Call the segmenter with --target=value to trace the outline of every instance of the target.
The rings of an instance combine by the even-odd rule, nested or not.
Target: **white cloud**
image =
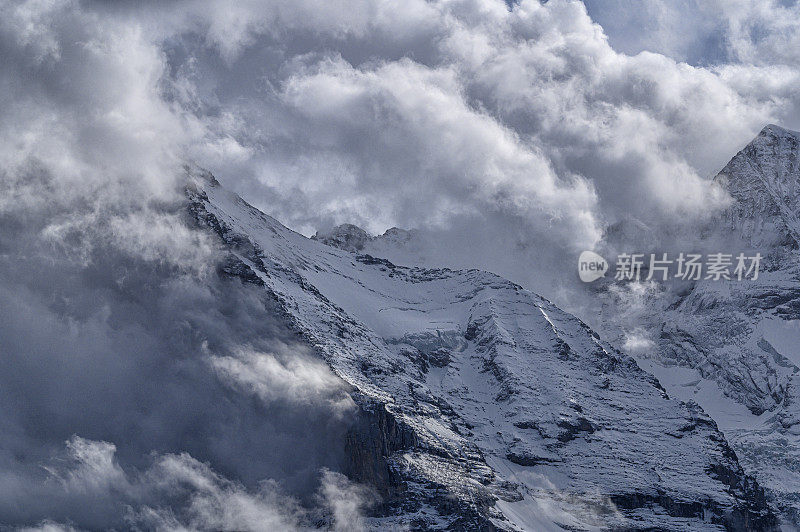
[[[364,530],[364,510],[376,502],[378,498],[374,491],[365,486],[352,483],[344,475],[324,469],[319,494],[324,506],[331,510],[333,529],[337,532],[358,532]]]
[[[121,489],[126,491],[130,489],[124,472],[114,460],[116,446],[111,443],[86,440],[73,435],[66,443],[68,454],[74,463],[73,467],[65,471],[62,476],[58,470],[50,469],[51,473],[63,484],[65,490],[78,493],[95,492],[103,492],[112,488]]]
[[[329,407],[335,415],[340,416],[355,410],[355,404],[347,393],[343,383],[324,362],[294,348],[284,345],[280,355],[259,352],[248,347],[242,347],[230,356],[209,356],[209,363],[221,377],[233,386],[251,392],[267,403],[284,400],[302,405],[309,404]]]
[[[577,177],[569,183],[559,179],[537,147],[525,143],[515,133],[487,114],[473,108],[467,103],[457,74],[453,68],[432,69],[407,60],[385,64],[367,70],[357,69],[339,58],[319,63],[292,76],[286,81],[283,98],[297,113],[316,126],[309,143],[344,158],[353,174],[340,181],[333,177],[329,186],[317,191],[317,201],[324,202],[326,198],[361,197],[373,206],[373,212],[356,214],[384,215],[383,225],[391,223],[393,217],[414,218],[424,225],[446,225],[452,215],[465,213],[477,215],[493,210],[501,210],[526,217],[537,217],[543,225],[556,218],[579,239],[592,240],[595,229],[591,215],[595,200],[592,187]],[[281,182],[272,185],[283,188]]]
[[[276,486],[266,483],[258,490],[250,491],[212,471],[208,465],[199,462],[187,454],[162,456],[144,475],[142,484],[136,487],[140,491],[155,491],[160,496],[155,500],[181,496],[186,502],[181,506],[146,505],[136,506],[129,514],[129,522],[155,530],[243,530],[250,531],[295,530],[306,529],[300,524],[304,517],[304,511],[295,500],[281,494]]]
[[[94,498],[122,501],[127,505],[126,518],[127,525],[154,530],[235,530],[269,532],[275,530],[296,531],[323,528],[337,530],[361,530],[363,526],[363,511],[376,500],[375,495],[366,487],[352,483],[343,475],[322,469],[317,500],[320,506],[313,508],[303,507],[297,500],[284,494],[276,483],[264,481],[258,488],[250,490],[212,470],[210,466],[195,459],[186,453],[155,456],[148,469],[125,473],[116,460],[116,445],[74,436],[66,442],[69,465],[50,471],[61,484],[64,494],[77,500],[88,493]],[[50,521],[45,521],[36,528],[42,531],[72,530],[68,527]]]
[[[507,274],[535,289],[547,291],[554,281],[552,267],[596,241],[604,224],[632,215],[655,227],[678,218],[690,223],[726,205],[726,196],[707,180],[767,122],[785,122],[790,128],[797,119],[796,64],[784,57],[754,65],[730,50],[710,66],[681,64],[682,35],[690,31],[698,44],[715,31],[734,36],[734,19],[745,7],[651,2],[642,12],[668,24],[634,56],[618,51],[580,1],[520,2],[511,10],[500,0],[466,2],[354,2],[342,10],[356,15],[346,21],[313,2],[277,3],[264,10],[243,3],[233,17],[250,22],[225,26],[237,45],[225,47],[223,66],[216,60],[219,32],[202,25],[193,27],[216,45],[209,47],[183,40],[170,60],[172,68],[191,65],[192,76],[173,80],[193,87],[188,103],[207,133],[189,152],[251,201],[307,235],[334,223],[355,222],[376,233],[395,225],[435,232],[437,244],[441,238],[486,243],[511,242],[506,248],[455,257],[451,265],[475,265]],[[767,17],[784,11],[758,8],[765,32],[788,40],[794,30]],[[698,23],[678,32],[682,5]],[[708,13],[725,13],[724,23],[705,23]],[[641,17],[614,31],[633,32]],[[624,13],[628,6],[621,2],[603,9]]]

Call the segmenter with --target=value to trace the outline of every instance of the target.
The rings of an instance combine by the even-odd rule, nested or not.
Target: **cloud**
[[[611,0],[607,1],[583,0],[592,19],[602,26],[613,48],[629,55],[635,55],[643,51],[658,53],[694,65],[711,65],[729,61],[732,53],[727,43],[725,21],[722,12],[726,2],[686,0],[635,2],[628,0]]]
[[[304,381],[315,401],[299,404],[289,389],[259,399],[230,385],[212,366],[211,356],[234,357],[244,349],[283,355],[288,368],[293,355],[310,365],[315,353],[274,315],[261,290],[218,277],[215,268],[221,256],[216,240],[187,222],[183,192],[187,149],[209,141],[208,125],[169,97],[169,62],[155,27],[84,2],[0,2],[0,38],[2,102],[0,114],[0,343],[5,369],[0,376],[0,519],[5,526],[34,526],[44,529],[125,528],[128,506],[168,513],[185,507],[185,501],[159,492],[151,475],[166,471],[166,461],[155,467],[152,457],[192,456],[182,468],[184,485],[192,468],[222,491],[251,494],[255,499],[241,508],[259,508],[258,484],[273,479],[281,494],[298,505],[313,504],[323,468],[340,471],[344,458],[344,438],[349,425],[345,384],[318,361],[312,366],[318,381]],[[214,506],[214,495],[199,497]]]
[[[794,1],[767,0],[703,1],[691,0],[634,2],[629,0],[615,0],[607,1],[583,0],[593,21],[602,25],[612,45],[617,50],[632,55],[645,51],[655,52],[689,64],[710,66],[734,63],[761,65],[786,65],[797,66],[798,17],[800,6]]]
[[[682,219],[688,226],[726,206],[727,196],[707,180],[767,122],[797,122],[796,64],[788,57],[749,62],[735,43],[737,13],[756,10],[766,33],[787,42],[794,33],[789,24],[776,24],[782,8],[729,7],[719,4],[650,2],[632,19],[624,1],[600,7],[575,1],[517,2],[510,10],[504,2],[487,0],[476,2],[353,2],[345,10],[355,15],[345,22],[314,2],[274,3],[265,9],[244,3],[230,16],[247,23],[225,25],[225,33],[211,28],[229,19],[186,26],[186,19],[163,7],[174,27],[158,26],[165,38],[169,86],[175,88],[175,101],[205,126],[203,138],[188,148],[189,154],[253,203],[306,235],[342,222],[354,222],[377,234],[392,226],[420,229],[435,245],[425,253],[452,266],[480,266],[511,277],[529,287],[553,295],[552,287],[573,282],[563,278],[563,264],[572,262],[573,255],[596,244],[605,227],[623,217],[635,217],[656,228]],[[607,22],[617,37],[647,34],[644,43],[622,48],[590,15]],[[711,61],[681,62],[689,52],[710,55],[710,46],[722,47]],[[642,30],[641,18],[670,22],[656,35]],[[683,8],[694,14],[690,27],[678,30]],[[183,6],[199,21],[215,17],[201,14],[191,1]],[[174,37],[178,27],[200,38]],[[437,252],[442,245],[462,250],[455,254]],[[236,45],[219,44],[222,32]],[[709,22],[717,12],[726,16],[720,23]]]
[[[771,3],[648,3],[633,11],[625,1],[600,5],[564,0],[516,3],[511,10],[501,1],[428,3],[416,0],[399,5],[358,0],[341,9],[310,0],[301,2],[151,4],[146,11],[132,3],[26,3],[9,11],[4,27],[14,44],[11,65],[34,83],[11,93],[16,102],[32,108],[12,118],[8,146],[23,137],[25,149],[7,152],[17,200],[40,193],[28,185],[31,163],[57,172],[68,193],[106,204],[116,198],[128,204],[138,188],[142,205],[180,189],[174,166],[184,157],[194,158],[251,201],[307,235],[338,222],[355,222],[376,233],[394,225],[428,231],[438,240],[509,242],[495,253],[461,254],[454,264],[478,265],[510,276],[535,289],[547,291],[560,274],[551,267],[596,243],[604,227],[625,214],[655,227],[678,218],[691,223],[725,205],[725,195],[706,180],[766,122],[796,123],[798,67],[789,51],[796,32],[789,16],[796,6]],[[142,251],[163,255],[157,235],[146,244],[146,231],[136,226],[127,234]],[[706,54],[709,40],[724,48],[713,62],[680,63],[689,51]],[[82,221],[71,219],[50,229],[58,240]],[[536,277],[513,265],[532,262],[541,257]],[[100,225],[103,205],[96,205],[85,223]],[[647,31],[645,22],[659,21],[657,32]],[[618,45],[624,38],[641,40],[637,45]],[[121,226],[130,219],[116,217],[111,225]],[[183,263],[199,262],[186,253]]]
[[[138,491],[158,493],[156,506],[144,505],[132,507],[127,516],[128,522],[155,530],[241,530],[258,531],[307,529],[300,524],[305,519],[304,511],[298,502],[282,494],[274,484],[266,483],[251,491],[218,475],[205,464],[201,463],[184,453],[179,455],[168,455],[158,458],[154,465],[144,473]],[[184,502],[166,506],[161,502],[178,496]]]
[[[222,378],[233,386],[251,392],[267,403],[280,399],[284,399],[301,405],[317,405],[321,403],[328,405],[340,415],[352,413],[356,407],[350,396],[346,394],[341,379],[335,376],[323,361],[313,358],[301,351],[296,351],[284,345],[280,355],[272,353],[261,353],[245,347],[238,349],[234,356],[209,356],[209,362]]]
[[[346,201],[371,206],[374,218],[383,213],[417,218],[424,226],[446,224],[452,216],[464,213],[478,215],[489,210],[500,210],[527,217],[536,217],[543,226],[556,218],[567,231],[591,233],[594,229],[590,215],[595,203],[592,186],[577,178],[570,183],[563,182],[555,175],[547,159],[490,116],[471,108],[465,100],[455,71],[448,68],[432,69],[404,60],[367,70],[356,69],[340,59],[331,59],[296,74],[286,81],[282,97],[296,112],[317,125],[316,134],[309,140],[321,149],[347,155],[343,167],[350,169],[337,184],[346,190]],[[330,188],[317,191],[321,203],[323,193],[338,209],[339,194],[330,199]],[[401,197],[380,194],[400,186]],[[426,195],[405,196],[420,187],[425,187]]]
[[[76,529],[71,526],[57,523],[49,520],[45,520],[35,526],[27,527],[21,527],[17,530],[21,532],[77,532]]]
[[[319,494],[324,506],[331,510],[333,529],[337,532],[364,530],[364,510],[379,501],[376,493],[368,487],[353,483],[340,473],[324,470]]]
[[[217,473],[206,463],[202,463],[186,453],[155,455],[145,468],[124,470],[118,462],[115,444],[72,436],[66,443],[66,455],[58,465],[47,469],[56,483],[50,485],[48,496],[65,499],[73,504],[86,500],[103,501],[124,505],[122,521],[127,528],[155,530],[197,530],[298,531],[325,528],[336,530],[362,530],[362,510],[375,501],[375,497],[367,487],[354,484],[341,474],[325,469],[321,472],[320,487],[313,507],[305,507],[296,499],[286,494],[277,483],[265,481],[250,489]],[[72,530],[72,526],[47,520],[28,530],[53,531]]]
[[[0,517],[9,524],[32,524],[47,518],[84,527],[118,526],[125,507],[114,494],[124,487],[122,470],[144,467],[151,453],[176,454],[187,452],[251,489],[263,480],[274,479],[289,493],[308,501],[318,485],[320,467],[340,471],[344,462],[344,441],[353,410],[345,385],[314,357],[312,352],[271,314],[260,290],[210,276],[179,272],[156,261],[137,260],[109,246],[100,246],[92,254],[87,266],[64,259],[47,263],[6,256],[0,261],[3,282],[0,287],[5,309],[0,315],[0,345],[6,368],[1,377],[0,466],[4,473],[0,486]],[[62,442],[74,433],[110,444],[87,446],[79,440],[71,441],[69,450],[82,466],[56,477],[70,496],[52,496],[41,466],[58,471],[49,461]],[[259,353],[284,353],[276,372],[239,356],[245,347]],[[241,372],[224,376],[214,366],[220,359]],[[254,397],[246,386],[253,384],[259,392],[269,382],[282,385]],[[277,378],[300,378],[291,385]],[[241,379],[231,386],[231,375]],[[108,459],[114,450],[117,462]]]

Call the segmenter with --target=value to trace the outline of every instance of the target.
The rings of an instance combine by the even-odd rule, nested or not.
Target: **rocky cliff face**
[[[670,398],[656,379],[627,356],[600,340],[587,326],[544,299],[494,275],[475,270],[405,268],[371,256],[329,246],[294,233],[219,186],[209,175],[199,175],[188,191],[192,218],[218,235],[230,253],[221,271],[264,288],[286,320],[351,387],[361,413],[347,437],[349,477],[376,487],[384,499],[370,523],[379,530],[396,525],[418,529],[505,530],[551,530],[597,528],[689,530],[770,530],[777,524],[758,484],[746,475],[715,423],[698,406]]]

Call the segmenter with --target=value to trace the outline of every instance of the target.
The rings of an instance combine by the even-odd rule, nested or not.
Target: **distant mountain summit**
[[[312,238],[325,244],[336,248],[354,252],[363,250],[364,246],[374,238],[361,228],[352,224],[343,224],[333,228],[329,231],[317,231]]]
[[[725,253],[762,253],[758,280],[704,280],[656,291],[639,307],[646,310],[638,323],[654,345],[637,356],[641,365],[656,374],[672,396],[697,401],[714,418],[728,438],[748,473],[753,474],[766,489],[771,501],[794,526],[800,526],[800,251],[800,133],[769,124],[714,177],[734,201],[712,224],[708,232],[718,240],[741,249],[715,249]],[[607,308],[605,332],[613,336],[621,309],[611,304]]]
[[[726,214],[727,219],[740,235],[756,246],[787,245],[797,247],[800,242],[800,133],[788,130],[775,125],[768,125],[720,171],[714,180],[725,188],[735,201]]]
[[[395,248],[405,245],[415,236],[416,232],[394,227],[387,230],[382,235],[372,236],[363,229],[355,225],[347,223],[337,226],[327,231],[318,231],[311,238],[330,246],[352,252],[368,252],[373,254],[385,247]]]

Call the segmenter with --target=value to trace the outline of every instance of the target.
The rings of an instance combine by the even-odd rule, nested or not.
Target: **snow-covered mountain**
[[[376,488],[384,500],[369,522],[377,529],[404,526],[415,529],[508,530],[654,529],[673,530],[771,530],[777,523],[758,484],[745,473],[715,422],[696,405],[671,398],[652,375],[641,369],[633,359],[610,346],[582,322],[520,286],[485,271],[411,268],[339,247],[364,236],[350,230],[327,236],[338,248],[295,233],[220,186],[209,173],[195,172],[195,184],[188,189],[191,213],[196,222],[217,234],[229,251],[220,271],[262,288],[284,318],[350,387],[361,414],[347,436],[348,477]]]
[[[732,445],[746,471],[756,477],[777,509],[795,526],[800,526],[800,254],[797,249],[800,241],[800,134],[770,124],[729,162],[714,180],[725,187],[733,199],[732,205],[702,232],[711,236],[709,242],[719,241],[738,248],[715,251],[760,253],[764,256],[758,279],[742,281],[701,281],[653,290],[637,318],[652,347],[639,351],[639,364],[655,374],[673,397],[696,400],[715,420]],[[608,309],[606,333],[612,338],[620,308],[611,303]]]

